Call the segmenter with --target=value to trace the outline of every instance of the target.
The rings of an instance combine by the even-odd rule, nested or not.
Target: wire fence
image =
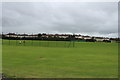
[[[62,38],[61,35],[55,35],[41,34],[33,34],[33,33],[30,35],[23,33],[25,34],[11,33],[6,34],[2,33],[2,45],[6,45],[17,46],[31,46],[46,47],[75,47],[75,43],[74,39],[72,35],[62,35]]]

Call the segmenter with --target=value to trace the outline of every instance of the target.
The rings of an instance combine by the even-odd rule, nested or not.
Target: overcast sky
[[[111,37],[117,37],[118,35],[118,3],[116,2],[15,2],[9,2],[5,3],[2,3],[2,24],[3,32],[9,32],[28,33],[70,33],[78,33],[84,35],[96,36]]]

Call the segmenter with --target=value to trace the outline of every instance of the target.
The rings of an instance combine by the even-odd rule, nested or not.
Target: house
[[[46,37],[46,38],[50,37],[54,38],[55,37],[62,38],[66,38],[70,35],[60,34],[62,35],[56,34],[45,34],[47,35],[42,35],[42,37]]]
[[[60,38],[68,38],[69,36],[70,35],[63,34],[58,36]]]
[[[4,37],[16,37],[16,34],[14,33],[9,33],[4,35],[6,36]]]
[[[83,39],[84,38],[80,35],[75,35],[75,38],[79,39]]]
[[[28,35],[29,38],[36,37],[38,37],[37,33],[36,35],[31,34],[33,35]]]
[[[104,38],[102,37],[94,37],[94,39],[98,42],[103,42]]]
[[[117,43],[118,42],[119,43],[120,42],[120,38],[111,38],[110,37],[111,43]]]
[[[87,40],[88,39],[92,39],[92,37],[88,36],[82,36],[83,39]]]
[[[28,34],[17,34],[17,37],[21,38],[28,37],[29,37]]]

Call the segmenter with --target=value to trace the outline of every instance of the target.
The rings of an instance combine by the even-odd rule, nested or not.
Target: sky
[[[118,3],[116,2],[3,2],[2,5],[2,16],[0,16],[2,19],[2,26],[2,31],[7,33],[9,32],[26,33],[30,34],[31,33],[51,33],[55,34],[59,33],[62,34],[68,33],[73,34],[77,34],[93,36],[106,37],[118,37]],[[1,5],[0,8],[1,10]]]

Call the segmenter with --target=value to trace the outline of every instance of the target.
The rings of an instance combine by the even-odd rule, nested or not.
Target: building
[[[87,40],[88,39],[92,39],[92,37],[88,36],[82,36],[83,39]]]

